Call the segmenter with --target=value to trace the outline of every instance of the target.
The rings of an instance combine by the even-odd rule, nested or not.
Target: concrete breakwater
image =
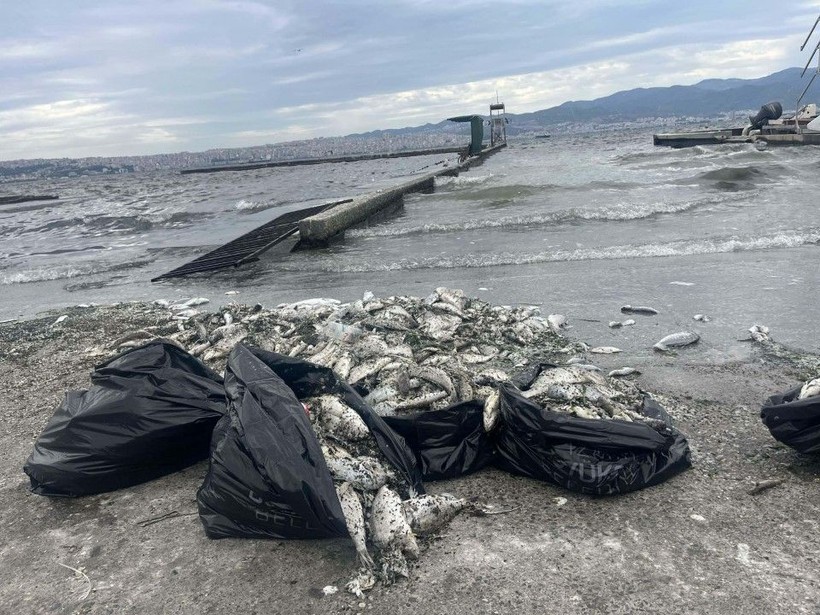
[[[477,155],[471,157],[454,167],[439,170],[408,181],[392,188],[360,196],[347,203],[341,204],[304,219],[299,222],[299,248],[320,247],[327,244],[331,239],[341,236],[346,229],[358,224],[387,209],[399,206],[404,195],[416,192],[428,192],[434,190],[436,177],[456,175],[481,162],[507,145],[503,143],[493,147],[487,148]]]
[[[266,168],[312,165],[328,163],[356,162],[370,160],[398,158],[463,152],[466,146],[455,146],[457,147],[437,148],[409,151],[387,152],[382,153],[300,159],[277,161],[268,161],[250,162],[218,166],[193,168],[180,170],[180,174],[205,173],[210,173],[228,171],[239,171]]]

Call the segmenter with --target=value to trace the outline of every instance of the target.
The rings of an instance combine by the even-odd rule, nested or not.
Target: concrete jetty
[[[452,147],[417,150],[355,155],[275,161],[266,161],[239,163],[238,164],[184,169],[179,172],[183,174],[204,173],[211,173],[229,171],[241,171],[265,168],[284,167],[333,163],[354,162],[381,159],[387,159],[464,152],[466,146],[454,146]]]
[[[484,149],[478,154],[469,158],[456,166],[429,173],[406,182],[392,188],[371,193],[358,197],[347,203],[341,204],[301,220],[299,224],[299,248],[320,247],[343,234],[346,229],[358,224],[387,209],[400,206],[404,195],[416,192],[433,191],[436,177],[455,175],[483,162],[489,156],[499,151],[506,146],[506,141],[497,145]]]

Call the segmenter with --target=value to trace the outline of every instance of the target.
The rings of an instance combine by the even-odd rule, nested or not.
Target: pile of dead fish
[[[345,588],[352,593],[359,595],[373,587],[377,581],[390,585],[397,577],[409,577],[407,558],[416,559],[419,555],[417,536],[423,536],[441,528],[467,506],[467,500],[449,495],[423,495],[413,497],[411,486],[400,480],[380,451],[371,433],[357,412],[334,395],[323,395],[303,400],[334,483],[347,528],[357,551],[358,570]],[[368,543],[374,547],[375,559],[368,550]]]
[[[453,289],[439,288],[425,298],[405,296],[378,298],[368,293],[360,300],[344,304],[332,299],[313,299],[266,309],[261,306],[230,304],[218,314],[200,314],[194,309],[203,299],[168,306],[180,329],[169,337],[219,371],[228,353],[239,341],[330,368],[341,378],[356,388],[377,413],[384,416],[444,408],[458,402],[476,399],[485,401],[484,426],[489,432],[497,422],[499,406],[498,384],[512,382],[516,373],[532,365],[558,364],[562,367],[541,370],[538,378],[522,391],[524,396],[553,409],[580,417],[631,421],[645,419],[639,411],[643,394],[633,384],[615,379],[638,371],[625,367],[605,374],[582,358],[586,345],[571,342],[557,333],[567,322],[562,315],[541,316],[538,307],[497,307]]]

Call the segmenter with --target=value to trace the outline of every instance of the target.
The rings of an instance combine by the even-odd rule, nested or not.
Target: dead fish
[[[189,353],[193,356],[199,356],[210,347],[210,343],[206,341],[190,348]]]
[[[440,400],[448,396],[447,392],[443,390],[435,392],[407,400],[395,405],[395,410],[409,410],[427,407]]]
[[[653,308],[645,306],[637,306],[625,305],[621,307],[621,313],[628,313],[648,315],[657,315],[658,311]]]
[[[610,321],[607,325],[611,328],[620,328],[623,326],[622,322],[618,321]]]
[[[343,380],[347,380],[348,377],[353,366],[353,359],[349,353],[345,353],[334,362],[333,367],[333,371]]]
[[[804,384],[801,388],[798,398],[800,400],[820,395],[820,377],[809,381]]]
[[[348,343],[352,343],[359,339],[365,333],[359,326],[346,324],[336,321],[328,321],[321,331],[328,337]]]
[[[483,410],[483,424],[484,430],[488,433],[492,431],[498,422],[500,410],[500,394],[497,389],[492,391],[484,401]]]
[[[348,383],[352,385],[381,371],[386,366],[392,362],[391,358],[387,356],[384,356],[380,358],[354,367],[349,372]]]
[[[421,367],[409,366],[408,371],[410,376],[422,379],[443,389],[451,397],[455,395],[455,391],[453,383],[450,377],[440,368],[426,366]]]
[[[385,485],[390,478],[390,474],[375,458],[366,456],[358,457],[353,457],[346,451],[340,447],[324,443],[322,447],[322,452],[329,471],[334,480],[350,483],[354,488],[364,491],[375,491]]]
[[[467,300],[462,290],[458,289],[452,290],[445,287],[440,287],[435,289],[436,292],[440,300],[450,304],[454,306],[460,310],[464,310],[466,308]]]
[[[641,372],[635,368],[629,367],[624,367],[622,368],[614,369],[608,373],[608,377],[621,377],[630,375],[635,374],[640,374]]]
[[[333,435],[346,440],[355,441],[361,440],[370,436],[370,431],[358,413],[336,397],[331,395],[324,395],[311,399],[308,405],[318,410],[319,421],[323,428]]]
[[[202,342],[208,342],[208,334],[207,330],[203,324],[199,320],[194,323],[198,338]]]
[[[608,354],[619,353],[623,351],[618,348],[610,346],[602,346],[598,347],[592,348],[588,351],[592,353],[603,354]]]
[[[357,554],[357,558],[360,566],[369,569],[374,568],[374,563],[367,549],[364,513],[360,499],[350,483],[344,482],[336,486],[337,495],[341,506],[348,532],[354,544]]]
[[[699,341],[700,337],[697,333],[691,332],[679,332],[666,336],[653,346],[654,349],[661,352],[673,348],[681,347],[693,344]]]
[[[692,317],[695,321],[706,322],[710,322],[711,320],[712,319],[708,316],[703,314],[696,314]]]
[[[580,369],[587,371],[596,372],[602,372],[603,370],[597,366],[592,364],[576,363],[575,366]]]
[[[142,329],[131,332],[124,335],[109,344],[109,348],[115,348],[127,342],[135,340],[141,340],[144,342],[155,337],[155,334]]]
[[[443,301],[438,301],[433,303],[432,303],[430,307],[435,310],[438,310],[455,316],[463,320],[466,318],[466,314],[460,309],[456,306],[450,303]]]
[[[419,548],[412,530],[405,517],[401,500],[398,494],[385,485],[379,489],[373,501],[369,523],[371,531],[370,536],[373,543],[378,549],[387,549],[393,546],[397,546],[411,558],[416,559],[419,553]]]
[[[510,380],[508,373],[503,370],[495,368],[496,369],[490,369],[484,370],[475,376],[474,379],[475,384],[479,386],[490,385],[506,382]]]
[[[636,321],[633,319],[628,319],[621,322],[622,327],[623,326],[632,326],[636,324]]]
[[[201,313],[197,310],[192,308],[183,308],[176,312],[172,318],[176,320],[186,320]]]
[[[750,335],[752,340],[756,342],[765,342],[770,340],[769,332],[769,328],[763,325],[754,324],[749,330]]]
[[[448,523],[461,511],[468,505],[465,498],[458,498],[450,494],[442,494],[438,495],[426,494],[402,502],[405,518],[413,532],[417,535],[429,534],[441,528]]]
[[[547,321],[550,327],[553,331],[558,332],[563,328],[567,327],[568,323],[567,319],[564,315],[558,314],[551,314],[547,316]]]

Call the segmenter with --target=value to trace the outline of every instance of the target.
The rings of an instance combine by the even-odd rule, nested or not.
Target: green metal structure
[[[471,143],[469,149],[469,155],[476,155],[480,153],[482,149],[483,134],[483,126],[484,120],[482,116],[478,115],[466,115],[448,118],[448,121],[459,122],[471,122]]]

